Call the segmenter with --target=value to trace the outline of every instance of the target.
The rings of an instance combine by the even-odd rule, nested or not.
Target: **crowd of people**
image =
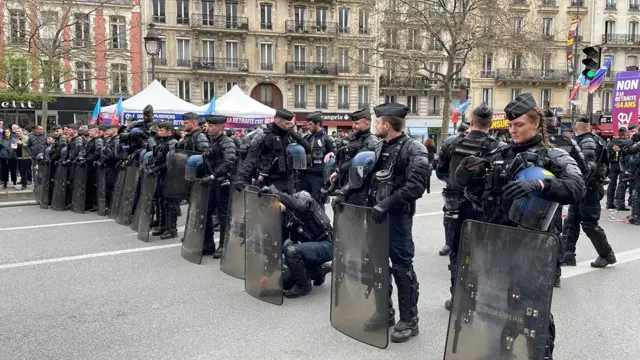
[[[42,126],[34,126],[28,125],[23,128],[14,123],[5,129],[3,120],[0,119],[0,184],[3,189],[7,189],[10,184],[18,190],[26,190],[33,182],[33,168],[35,164],[35,156],[43,152],[46,147],[46,138]]]

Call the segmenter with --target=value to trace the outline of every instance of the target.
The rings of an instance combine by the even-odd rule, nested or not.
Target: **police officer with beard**
[[[581,148],[590,170],[589,174],[585,179],[587,191],[585,196],[577,203],[570,205],[567,217],[564,222],[563,237],[565,247],[564,261],[567,265],[576,266],[575,252],[581,225],[584,232],[590,239],[599,256],[595,261],[591,262],[591,267],[602,268],[616,263],[616,258],[604,231],[599,225],[601,210],[600,200],[604,197],[604,190],[603,186],[606,175],[607,153],[604,141],[591,132],[590,118],[580,117],[574,125],[574,130],[577,136],[576,141]]]
[[[473,110],[471,117],[471,132],[466,136],[458,136],[443,145],[441,149],[441,155],[438,165],[438,172],[443,173],[454,174],[463,159],[471,155],[483,156],[501,145],[499,141],[487,134],[492,122],[493,111],[483,103]],[[448,185],[443,191],[443,197],[445,201],[445,215],[448,219],[446,235],[448,239],[446,244],[450,244],[451,250],[449,255],[450,261],[448,268],[451,274],[451,285],[450,290],[452,297],[454,290],[461,230],[463,222],[468,219],[475,220],[479,219],[480,215],[471,203],[464,196],[464,187],[457,183],[455,177],[450,177]],[[445,308],[450,311],[452,306],[452,301],[448,299],[445,303]]]
[[[623,150],[633,144],[628,138],[628,132],[626,128],[622,127],[618,129],[618,137],[612,140],[607,143],[607,149],[609,161],[609,184],[607,188],[607,194],[606,209],[616,209],[620,211],[627,210],[625,204],[624,191],[620,192],[621,198],[616,198],[616,191],[618,184],[618,179],[622,180],[623,177],[621,173],[620,162]],[[624,184],[620,185],[624,188]]]
[[[347,138],[347,143],[341,151],[342,155],[338,160],[339,162],[335,172],[331,175],[330,180],[332,184],[336,182],[346,183],[349,169],[353,158],[361,151],[375,151],[378,143],[378,138],[370,132],[371,120],[370,109],[360,109],[351,114],[353,132]],[[367,198],[365,193],[360,192],[353,195],[345,201],[350,204],[365,206]]]
[[[392,265],[391,270],[398,292],[398,305],[401,319],[395,326],[390,339],[394,342],[404,342],[419,334],[418,323],[419,319],[417,309],[419,284],[413,267],[414,245],[412,234],[413,217],[416,209],[416,202],[426,190],[426,178],[429,174],[428,152],[422,143],[405,135],[402,131],[408,107],[397,103],[385,103],[374,108],[376,116],[376,133],[382,140],[376,150],[376,163],[369,193],[368,205],[373,207],[372,216],[374,221],[381,222],[389,216],[389,254]],[[347,185],[333,201],[334,207],[346,200],[356,190]]]
[[[81,166],[87,164],[87,182],[86,186],[87,190],[86,195],[86,208],[92,211],[97,211],[96,194],[96,166],[95,166],[102,156],[102,152],[104,145],[103,139],[99,137],[99,125],[89,125],[88,135],[89,139],[85,147],[84,157],[83,161],[78,164]]]
[[[209,198],[205,228],[203,254],[213,254],[213,258],[218,259],[222,257],[222,252],[225,241],[226,231],[228,223],[228,211],[230,183],[236,171],[235,167],[237,154],[237,149],[234,141],[226,135],[224,128],[227,117],[220,114],[206,117],[208,135],[211,142],[209,148],[205,150],[203,156],[207,166],[206,167],[208,173],[204,178],[200,179],[201,182],[210,184],[209,189]],[[214,223],[213,219],[214,213],[215,212],[220,225],[220,239],[218,247],[214,250]]]
[[[169,121],[165,121],[158,124],[158,131],[156,139],[156,146],[153,150],[153,156],[152,165],[147,171],[157,177],[156,196],[159,200],[157,202],[159,213],[159,225],[152,233],[153,236],[160,236],[161,239],[169,239],[177,237],[177,220],[180,203],[178,199],[165,198],[162,196],[165,178],[167,173],[167,154],[177,146],[178,142],[174,136],[173,122]]]
[[[209,147],[209,141],[207,137],[203,132],[199,126],[200,118],[198,114],[191,112],[183,114],[183,126],[186,133],[183,139],[175,148],[202,153]]]
[[[307,191],[324,209],[324,198],[321,191],[324,185],[324,164],[329,162],[330,158],[335,156],[336,150],[334,139],[325,133],[323,126],[322,112],[317,111],[307,115],[306,119],[308,122],[310,133],[303,137],[309,144],[311,148],[310,155],[310,161],[308,169],[304,172],[304,176],[298,187],[298,191]]]
[[[62,149],[68,146],[66,135],[63,132],[62,128],[59,124],[53,127],[53,135],[55,139],[49,156],[51,162],[54,166],[58,161],[63,161],[66,160],[62,158]],[[55,171],[52,171],[51,174],[55,174]]]
[[[238,189],[245,185],[250,184],[252,175],[257,171],[257,182],[263,185],[274,185],[279,191],[294,194],[294,187],[295,167],[288,158],[286,148],[292,144],[299,144],[308,155],[312,151],[308,142],[295,131],[295,125],[292,120],[294,116],[288,109],[277,109],[273,123],[269,124],[263,132],[256,135],[251,142],[249,153],[238,173],[234,186]]]

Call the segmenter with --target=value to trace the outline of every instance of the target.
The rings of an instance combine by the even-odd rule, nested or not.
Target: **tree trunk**
[[[44,133],[47,133],[48,129],[47,130],[48,120],[48,104],[46,92],[43,88],[41,106],[42,104],[42,113],[41,120]]]
[[[451,88],[450,84],[447,80],[443,85],[444,87],[444,96],[442,108],[442,118],[441,131],[440,136],[441,134],[441,140],[440,138],[441,144],[448,136],[448,124],[450,119],[451,97]]]

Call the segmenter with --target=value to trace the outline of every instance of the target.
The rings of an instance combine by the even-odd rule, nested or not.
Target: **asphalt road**
[[[245,293],[243,282],[220,272],[218,261],[208,257],[198,266],[181,259],[179,240],[140,242],[130,229],[93,214],[62,213],[31,207],[0,208],[0,359],[302,359],[442,359],[449,313],[442,306],[448,295],[447,259],[436,254],[443,244],[441,184],[434,179],[433,192],[420,199],[413,231],[416,248],[415,267],[420,284],[419,314],[421,335],[404,344],[392,344],[385,350],[379,350],[346,337],[331,327],[329,320],[330,283],[315,288],[306,298],[285,301],[284,305],[276,306],[258,301]],[[637,227],[615,221],[602,221],[603,226],[618,257],[619,265],[598,271],[588,266],[597,254],[583,233],[578,244],[578,267],[566,269],[562,287],[554,292],[553,312],[557,323],[556,360],[637,359],[640,328],[637,324],[640,270],[636,261],[640,256]],[[629,213],[619,213],[612,216],[622,218]],[[608,213],[603,211],[603,219],[610,220]]]

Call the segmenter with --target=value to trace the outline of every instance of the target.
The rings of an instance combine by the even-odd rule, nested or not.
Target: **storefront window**
[[[0,111],[0,119],[3,119],[5,128],[8,125],[17,124],[22,127],[32,124],[31,125],[35,124],[35,112],[19,112],[8,110],[10,111]]]

